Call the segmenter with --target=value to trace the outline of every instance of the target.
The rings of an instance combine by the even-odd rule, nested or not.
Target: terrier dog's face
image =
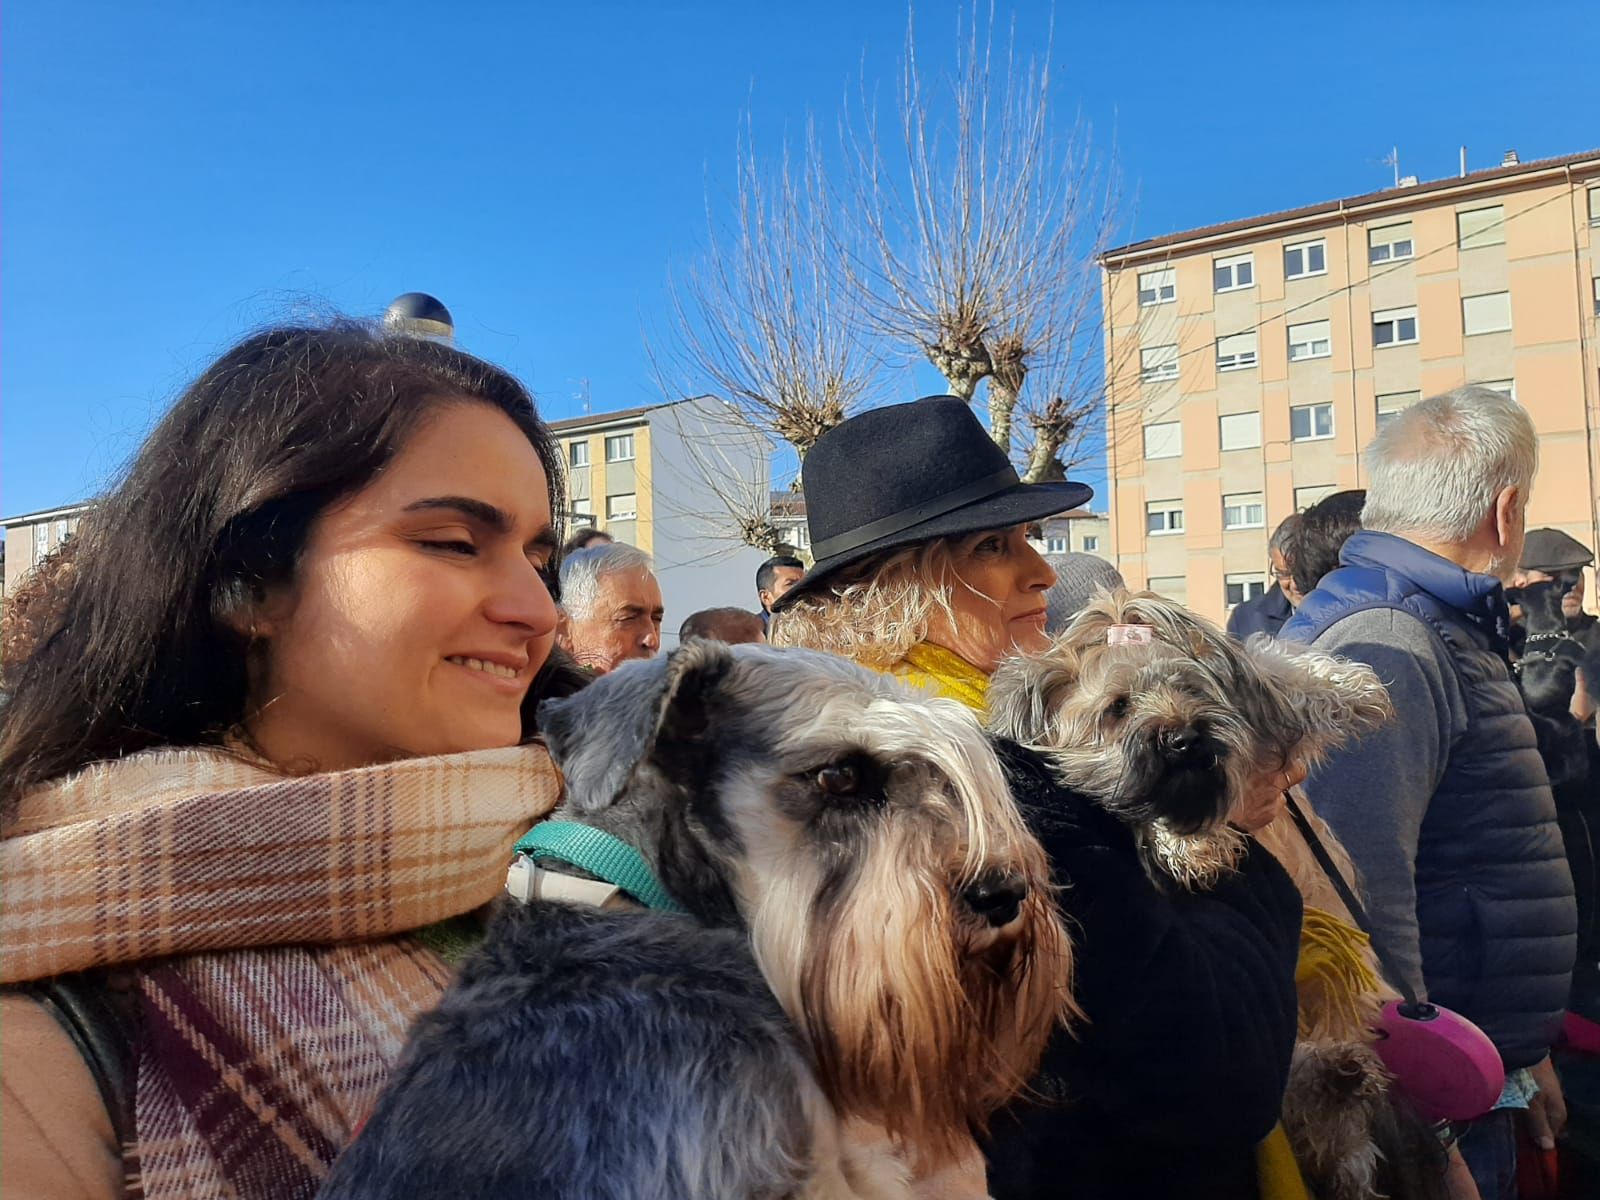
[[[1133,827],[1153,873],[1193,886],[1207,884],[1235,862],[1244,842],[1227,824],[1257,777],[1296,762],[1311,764],[1347,738],[1375,727],[1390,714],[1387,695],[1371,669],[1313,652],[1296,652],[1263,637],[1243,646],[1207,621],[1157,596],[1119,591],[1091,603],[1043,655],[1006,660],[992,679],[988,695],[991,730],[1047,753],[1063,780]]]
[[[955,703],[921,697],[896,682],[829,655],[695,641],[667,658],[626,665],[568,700],[549,703],[542,720],[553,756],[566,777],[569,815],[619,833],[645,853],[672,897],[703,922],[744,926],[772,991],[813,1049],[817,1074],[837,1110],[877,1122],[930,1162],[955,1151],[986,1116],[1020,1088],[1069,1005],[1068,942],[1053,905],[1047,860],[1017,813],[991,749],[972,715]]]

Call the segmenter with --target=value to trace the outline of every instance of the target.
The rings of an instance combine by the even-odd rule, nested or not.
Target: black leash
[[[1374,935],[1370,920],[1361,902],[1336,865],[1305,814],[1291,795],[1286,791],[1284,795],[1289,813],[1320,867],[1333,885],[1357,925],[1367,936],[1388,980],[1402,995],[1401,1015],[1418,1020],[1429,1020],[1438,1014],[1436,1007],[1418,998]]]

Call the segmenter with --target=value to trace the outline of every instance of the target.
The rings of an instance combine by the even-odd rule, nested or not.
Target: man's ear
[[[1524,510],[1525,498],[1520,487],[1511,485],[1501,489],[1495,498],[1494,509],[1495,530],[1499,546],[1509,546],[1522,530],[1525,515]]]

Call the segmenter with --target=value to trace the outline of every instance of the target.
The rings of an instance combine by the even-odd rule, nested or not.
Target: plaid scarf
[[[559,779],[542,749],[520,747],[288,778],[215,750],[159,751],[97,766],[29,794],[0,854],[0,982],[13,983],[92,968],[116,968],[138,1014],[133,1093],[134,1144],[123,1147],[130,1194],[152,1197],[312,1197],[333,1158],[376,1098],[414,1017],[435,1003],[450,979],[445,963],[406,932],[485,905],[501,891],[512,845],[558,799]]]

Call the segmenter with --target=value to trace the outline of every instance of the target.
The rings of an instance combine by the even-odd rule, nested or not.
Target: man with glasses
[[[1299,521],[1299,514],[1290,514],[1275,530],[1269,542],[1269,567],[1274,583],[1263,595],[1235,606],[1228,618],[1227,631],[1240,640],[1246,640],[1252,633],[1263,632],[1275,637],[1303,598],[1294,582],[1290,557],[1291,540]]]

